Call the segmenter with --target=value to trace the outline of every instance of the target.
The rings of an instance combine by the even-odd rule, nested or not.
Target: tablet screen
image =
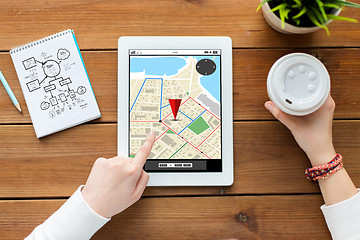
[[[221,119],[221,51],[216,49],[192,50],[152,50],[130,49],[129,54],[129,83],[130,89],[129,110],[129,156],[133,157],[142,145],[148,132],[152,131],[156,132],[156,140],[144,168],[148,172],[222,172],[222,142]]]

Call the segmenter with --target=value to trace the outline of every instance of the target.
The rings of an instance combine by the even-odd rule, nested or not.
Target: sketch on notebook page
[[[65,73],[75,67],[75,62],[72,62],[69,58],[71,54],[66,48],[60,48],[57,52],[56,56],[50,55],[45,52],[40,53],[42,59],[36,59],[35,57],[31,57],[22,61],[23,66],[27,73],[24,79],[29,79],[30,81],[26,83],[29,92],[40,93],[44,94],[43,100],[40,104],[40,109],[44,111],[48,111],[51,118],[55,117],[66,111],[72,110],[75,107],[85,108],[87,104],[81,97],[87,90],[85,86],[76,86],[71,78]],[[43,89],[42,93],[40,89]]]

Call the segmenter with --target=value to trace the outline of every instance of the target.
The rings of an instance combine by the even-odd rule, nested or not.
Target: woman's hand
[[[307,154],[313,166],[326,164],[334,158],[336,154],[332,141],[332,127],[333,115],[335,108],[335,104],[330,94],[324,104],[314,113],[301,117],[289,115],[283,112],[279,109],[270,101],[265,103],[265,107],[281,122],[291,131],[298,144]],[[357,191],[344,167],[328,178],[324,179],[319,179],[319,185],[326,205],[329,206],[343,201],[357,194]]]
[[[149,180],[149,176],[143,169],[143,167],[151,150],[155,140],[155,134],[151,132],[148,135],[145,142],[134,158],[124,157],[118,156],[110,159],[100,158],[96,160],[87,181],[85,186],[82,191],[83,197],[93,210],[103,217],[110,218],[126,209],[138,200],[139,200]]]
[[[335,103],[330,94],[324,104],[314,113],[302,117],[289,115],[283,112],[270,101],[266,102],[265,106],[273,115],[276,118],[286,126],[290,130],[298,144],[305,152],[309,158],[313,166],[318,165],[325,164],[334,158],[336,154],[332,141],[332,124],[335,107]]]

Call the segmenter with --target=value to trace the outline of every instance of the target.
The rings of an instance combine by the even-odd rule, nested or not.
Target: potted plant
[[[303,34],[313,32],[324,28],[329,36],[329,31],[327,25],[333,20],[342,20],[352,22],[357,22],[356,19],[339,16],[342,7],[351,7],[360,8],[360,5],[358,4],[343,0],[260,0],[260,4],[257,9],[257,11],[261,8],[265,19],[271,27],[280,32],[285,33]]]

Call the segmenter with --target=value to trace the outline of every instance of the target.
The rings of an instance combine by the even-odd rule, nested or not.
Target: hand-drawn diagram
[[[70,77],[66,76],[66,72],[70,70],[75,63],[69,63],[61,64],[70,57],[70,52],[64,48],[59,48],[55,57],[44,52],[41,53],[42,61],[32,57],[22,61],[24,69],[30,74],[25,78],[31,80],[26,83],[29,92],[33,92],[37,94],[43,93],[44,95],[43,101],[40,104],[40,109],[44,111],[48,111],[50,117],[53,118],[61,114],[66,111],[72,110],[74,107],[78,106],[81,108],[86,108],[87,104],[84,99],[80,98],[87,90],[85,86],[74,86],[73,80]],[[63,71],[61,65],[65,66]],[[43,92],[38,89],[43,89]]]

